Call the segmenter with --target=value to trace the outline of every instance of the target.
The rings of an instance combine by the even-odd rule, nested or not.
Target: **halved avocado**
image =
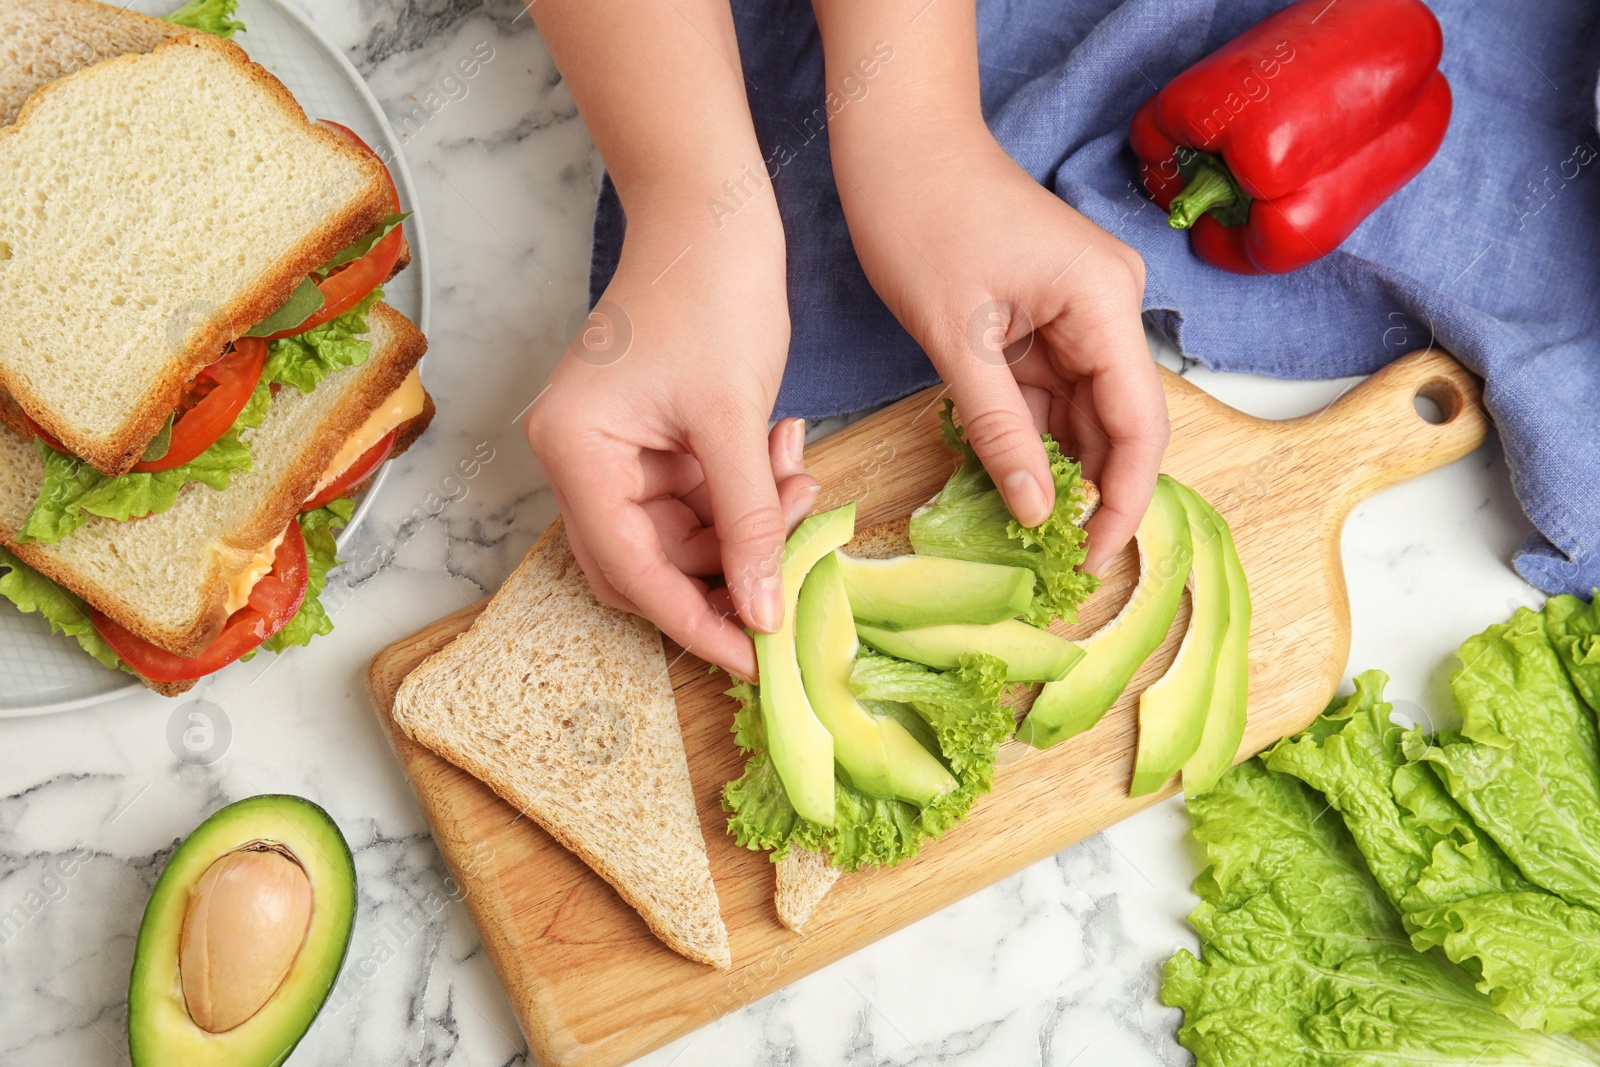
[[[1246,575],[1228,526],[1203,500],[1202,505],[1211,512],[1220,528],[1228,582],[1229,606],[1228,630],[1220,645],[1215,683],[1200,745],[1182,767],[1183,789],[1188,796],[1196,796],[1210,789],[1234,761],[1246,726],[1248,695],[1248,643],[1252,612]]]
[[[1141,568],[1139,581],[1121,612],[1099,631],[1080,642],[1085,658],[1064,680],[1044,686],[1016,736],[1037,748],[1046,748],[1094,726],[1126,688],[1136,670],[1162,642],[1177,613],[1193,554],[1186,510],[1173,480],[1162,474],[1159,478],[1151,503],[1136,533]]]
[[[335,984],[349,943],[356,909],[356,875],[347,842],[330,817],[318,805],[293,795],[262,795],[231,804],[209,817],[174,851],[153,890],[140,927],[130,981],[128,1007],[129,1050],[133,1067],[273,1067],[284,1061],[310,1027]]]
[[[1084,655],[1079,646],[1046,630],[1039,629],[1022,622],[1010,619],[987,625],[952,624],[898,631],[857,623],[857,633],[865,643],[888,655],[943,670],[957,669],[964,654],[981,653],[1000,658],[1007,666],[1006,682],[1047,682],[1061,679],[1074,669]]]
[[[1173,481],[1187,513],[1193,556],[1190,584],[1192,613],[1177,655],[1165,674],[1141,693],[1137,753],[1129,795],[1140,796],[1156,791],[1192,756],[1200,744],[1215,687],[1219,650],[1229,628],[1230,605],[1226,556],[1222,540],[1225,527],[1217,513],[1189,488]]]
[[[907,555],[885,559],[862,559],[838,553],[838,560],[855,619],[885,629],[895,630],[947,624],[990,624],[1026,614],[1032,607],[1035,574],[1027,568],[925,555]]]
[[[955,789],[958,784],[945,767],[894,718],[877,715],[862,705],[850,689],[849,679],[859,647],[838,553],[830,553],[813,566],[800,590],[796,614],[796,650],[805,690],[815,714],[834,738],[834,758],[856,788],[874,797],[905,800],[924,808],[938,796]]]
[[[759,703],[767,749],[791,804],[801,817],[825,827],[834,824],[834,739],[816,716],[805,691],[796,652],[796,604],[804,579],[816,563],[854,536],[855,502],[803,520],[791,534],[783,549],[781,571],[784,602],[783,622],[773,634],[753,634],[759,673]]]

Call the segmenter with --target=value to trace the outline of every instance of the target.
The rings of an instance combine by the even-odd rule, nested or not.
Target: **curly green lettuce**
[[[89,654],[106,667],[128,669],[99,634],[88,617],[86,606],[80,598],[31,568],[6,549],[0,545],[0,596],[8,600],[24,613],[39,613],[49,624],[53,633],[73,638]]]
[[[235,474],[251,470],[251,454],[246,432],[262,424],[275,385],[290,385],[308,394],[332,373],[363,364],[370,354],[370,343],[361,336],[368,330],[367,314],[384,293],[378,288],[350,311],[301,335],[270,342],[266,364],[254,394],[229,430],[194,461],[168,471],[107,476],[86,463],[35,441],[46,471],[38,495],[17,536],[18,542],[50,544],[69,536],[95,516],[121,521],[167,512],[175,504],[184,486],[195,481],[218,491],[228,489]]]
[[[1600,590],[1596,590],[1596,598],[1588,603],[1569,595],[1553,596],[1547,603],[1543,612],[1546,632],[1575,689],[1594,714],[1600,715]]]
[[[164,17],[164,21],[229,39],[246,28],[244,24],[233,18],[238,0],[190,0],[186,4]]]
[[[1465,642],[1458,653],[1463,665],[1451,678],[1451,691],[1463,724],[1458,731],[1439,731],[1430,743],[1417,734],[1402,741],[1408,759],[1429,763],[1449,793],[1533,884],[1574,904],[1600,910],[1600,739],[1594,717],[1582,703],[1546,632],[1543,614],[1525,609]]]
[[[741,776],[724,787],[723,806],[729,813],[729,829],[739,846],[771,852],[774,860],[785,858],[791,848],[824,852],[834,865],[851,872],[865,867],[892,866],[917,854],[925,841],[938,839],[966,815],[975,799],[990,789],[997,750],[1013,724],[1011,713],[1000,704],[1005,666],[992,656],[968,656],[957,671],[942,672],[871,653],[863,655],[885,663],[871,672],[883,684],[863,685],[863,701],[876,712],[893,715],[947,765],[959,785],[924,807],[900,800],[872,797],[835,777],[835,826],[823,827],[801,818],[792,806],[766,748],[756,686],[738,682],[727,693],[741,703],[732,727],[738,747],[751,755]],[[892,664],[924,678],[895,684]],[[884,695],[894,684],[917,700],[898,701]]]
[[[1063,455],[1049,434],[1042,435],[1055,483],[1056,499],[1052,513],[1037,527],[1025,527],[1011,518],[1001,495],[960,427],[954,426],[952,401],[947,400],[941,415],[945,440],[963,458],[960,466],[933,500],[910,517],[910,540],[917,553],[1030,568],[1036,575],[1033,606],[1026,620],[1037,626],[1047,626],[1055,618],[1074,621],[1077,607],[1099,586],[1096,578],[1080,570],[1087,554],[1086,535],[1080,525],[1087,499],[1080,466]]]
[[[1437,947],[1472,974],[1493,1008],[1525,1029],[1600,1037],[1600,914],[1536,887],[1453,799],[1427,763],[1408,762],[1403,749],[1408,738],[1415,749],[1418,734],[1390,722],[1392,706],[1381,698],[1386,676],[1374,670],[1357,676],[1355,695],[1336,702],[1310,730],[1280,743],[1262,757],[1268,769],[1293,775],[1321,792],[1342,818],[1375,879],[1399,914],[1418,951]]]
[[[1600,1064],[1600,1052],[1571,1038],[1520,1029],[1474,989],[1469,975],[1434,953],[1418,953],[1341,820],[1327,817],[1324,797],[1292,776],[1270,772],[1255,759],[1231,769],[1212,790],[1188,801],[1196,838],[1205,846],[1208,865],[1193,886],[1201,901],[1189,918],[1202,939],[1199,956],[1182,950],[1163,968],[1162,1000],[1184,1011],[1177,1037],[1203,1067],[1265,1067],[1291,1063],[1370,1067],[1411,1064],[1571,1067]]]

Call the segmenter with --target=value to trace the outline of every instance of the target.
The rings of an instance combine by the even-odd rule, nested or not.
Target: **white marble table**
[[[562,347],[570,316],[583,305],[597,157],[537,33],[510,0],[296,0],[344,47],[402,131],[434,257],[435,319],[426,378],[441,411],[429,437],[402,460],[334,588],[337,633],[289,656],[234,667],[183,701],[147,695],[58,717],[0,722],[0,1064],[91,1065],[123,1062],[125,994],[135,934],[149,888],[175,841],[220,804],[261,792],[303,793],[329,808],[356,849],[361,910],[340,994],[292,1059],[292,1064],[525,1064],[527,1050],[462,904],[448,898],[443,867],[362,690],[365,664],[385,644],[494,589],[556,511],[516,424]],[[646,1058],[646,1064],[1137,1064],[1189,1063],[1172,1036],[1178,1015],[1157,1001],[1159,963],[1193,938],[1184,921],[1197,864],[1182,806],[1171,800]],[[1493,444],[1452,467],[1381,495],[1356,510],[1344,536],[1355,632],[1350,670],[1379,666],[1393,673],[1393,698],[1436,710],[1452,652],[1465,636],[1539,598],[1504,562],[1529,527],[1513,502],[1503,461]],[[1321,406],[1349,383],[1279,383],[1193,372],[1201,386],[1254,414],[1285,417]],[[167,737],[175,716],[183,724],[197,698],[227,719],[232,738],[205,763],[180,761]],[[491,56],[470,82],[451,81],[458,59]],[[458,475],[460,461],[493,456],[470,481]],[[79,857],[67,879],[50,871],[65,856]]]

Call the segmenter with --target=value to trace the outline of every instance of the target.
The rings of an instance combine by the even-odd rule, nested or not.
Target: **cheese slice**
[[[308,498],[313,498],[347,470],[386,435],[423,412],[426,395],[417,370],[413,369],[399,388],[345,442]]]
[[[424,412],[426,397],[418,370],[413,369],[398,389],[348,438],[307,499],[313,498],[342,474],[387,434]],[[272,569],[277,549],[287,535],[287,529],[262,549],[246,568],[230,581],[226,611],[230,615],[245,606],[253,589]]]
[[[226,608],[227,614],[231,615],[245,606],[256,584],[272,570],[277,550],[287,536],[287,528],[259,552],[243,571],[233,578],[229,583],[229,595]]]

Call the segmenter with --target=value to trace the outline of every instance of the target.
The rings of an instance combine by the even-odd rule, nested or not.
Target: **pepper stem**
[[[1238,198],[1237,186],[1225,171],[1210,163],[1201,163],[1183,189],[1170,203],[1169,225],[1177,230],[1191,228],[1205,212],[1216,207],[1224,207],[1235,203]]]

